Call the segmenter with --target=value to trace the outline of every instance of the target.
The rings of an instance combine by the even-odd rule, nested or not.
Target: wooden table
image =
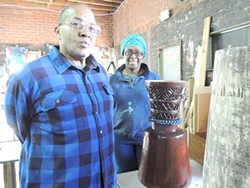
[[[21,145],[19,141],[12,141],[10,142],[4,142],[0,143],[0,164],[3,164],[3,169],[4,187],[7,188],[16,188],[17,186],[16,184],[17,180],[16,173],[15,162],[19,161],[19,158],[21,149]]]
[[[118,174],[117,181],[117,188],[146,188],[138,179],[138,171],[134,171],[130,172]],[[200,164],[193,160],[190,161],[192,178],[190,186],[187,188],[202,188],[202,167]]]

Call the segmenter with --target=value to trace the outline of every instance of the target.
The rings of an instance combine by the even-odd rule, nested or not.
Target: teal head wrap
[[[135,46],[139,47],[142,51],[144,55],[143,56],[144,60],[146,58],[147,54],[147,46],[145,41],[143,37],[138,34],[132,34],[130,35],[123,40],[120,47],[121,51],[121,54],[124,55],[125,50],[127,46]]]

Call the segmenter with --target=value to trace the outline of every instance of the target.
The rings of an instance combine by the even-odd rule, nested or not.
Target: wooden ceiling
[[[103,14],[112,15],[118,8],[124,0],[1,0],[0,2],[0,6],[21,6],[25,7],[44,8],[58,11],[64,9],[62,8],[73,3],[77,3],[78,2],[87,4],[93,11],[96,14]]]

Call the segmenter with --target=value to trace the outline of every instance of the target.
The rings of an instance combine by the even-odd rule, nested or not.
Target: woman
[[[158,80],[161,78],[157,74],[149,70],[148,66],[142,61],[146,58],[147,52],[147,46],[145,40],[139,34],[133,34],[125,38],[121,44],[121,54],[125,57],[126,63],[119,67],[115,73],[115,74],[110,77],[110,82],[115,94],[114,124],[115,138],[115,151],[117,166],[117,173],[121,173],[130,171],[137,170],[139,166],[141,155],[144,130],[151,126],[150,122],[147,120],[150,116],[150,106],[149,99],[145,84],[145,80]]]

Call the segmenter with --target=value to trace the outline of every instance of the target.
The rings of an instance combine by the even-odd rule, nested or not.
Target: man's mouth
[[[89,47],[90,44],[85,41],[79,41],[78,44],[80,47],[84,47],[85,48]]]

